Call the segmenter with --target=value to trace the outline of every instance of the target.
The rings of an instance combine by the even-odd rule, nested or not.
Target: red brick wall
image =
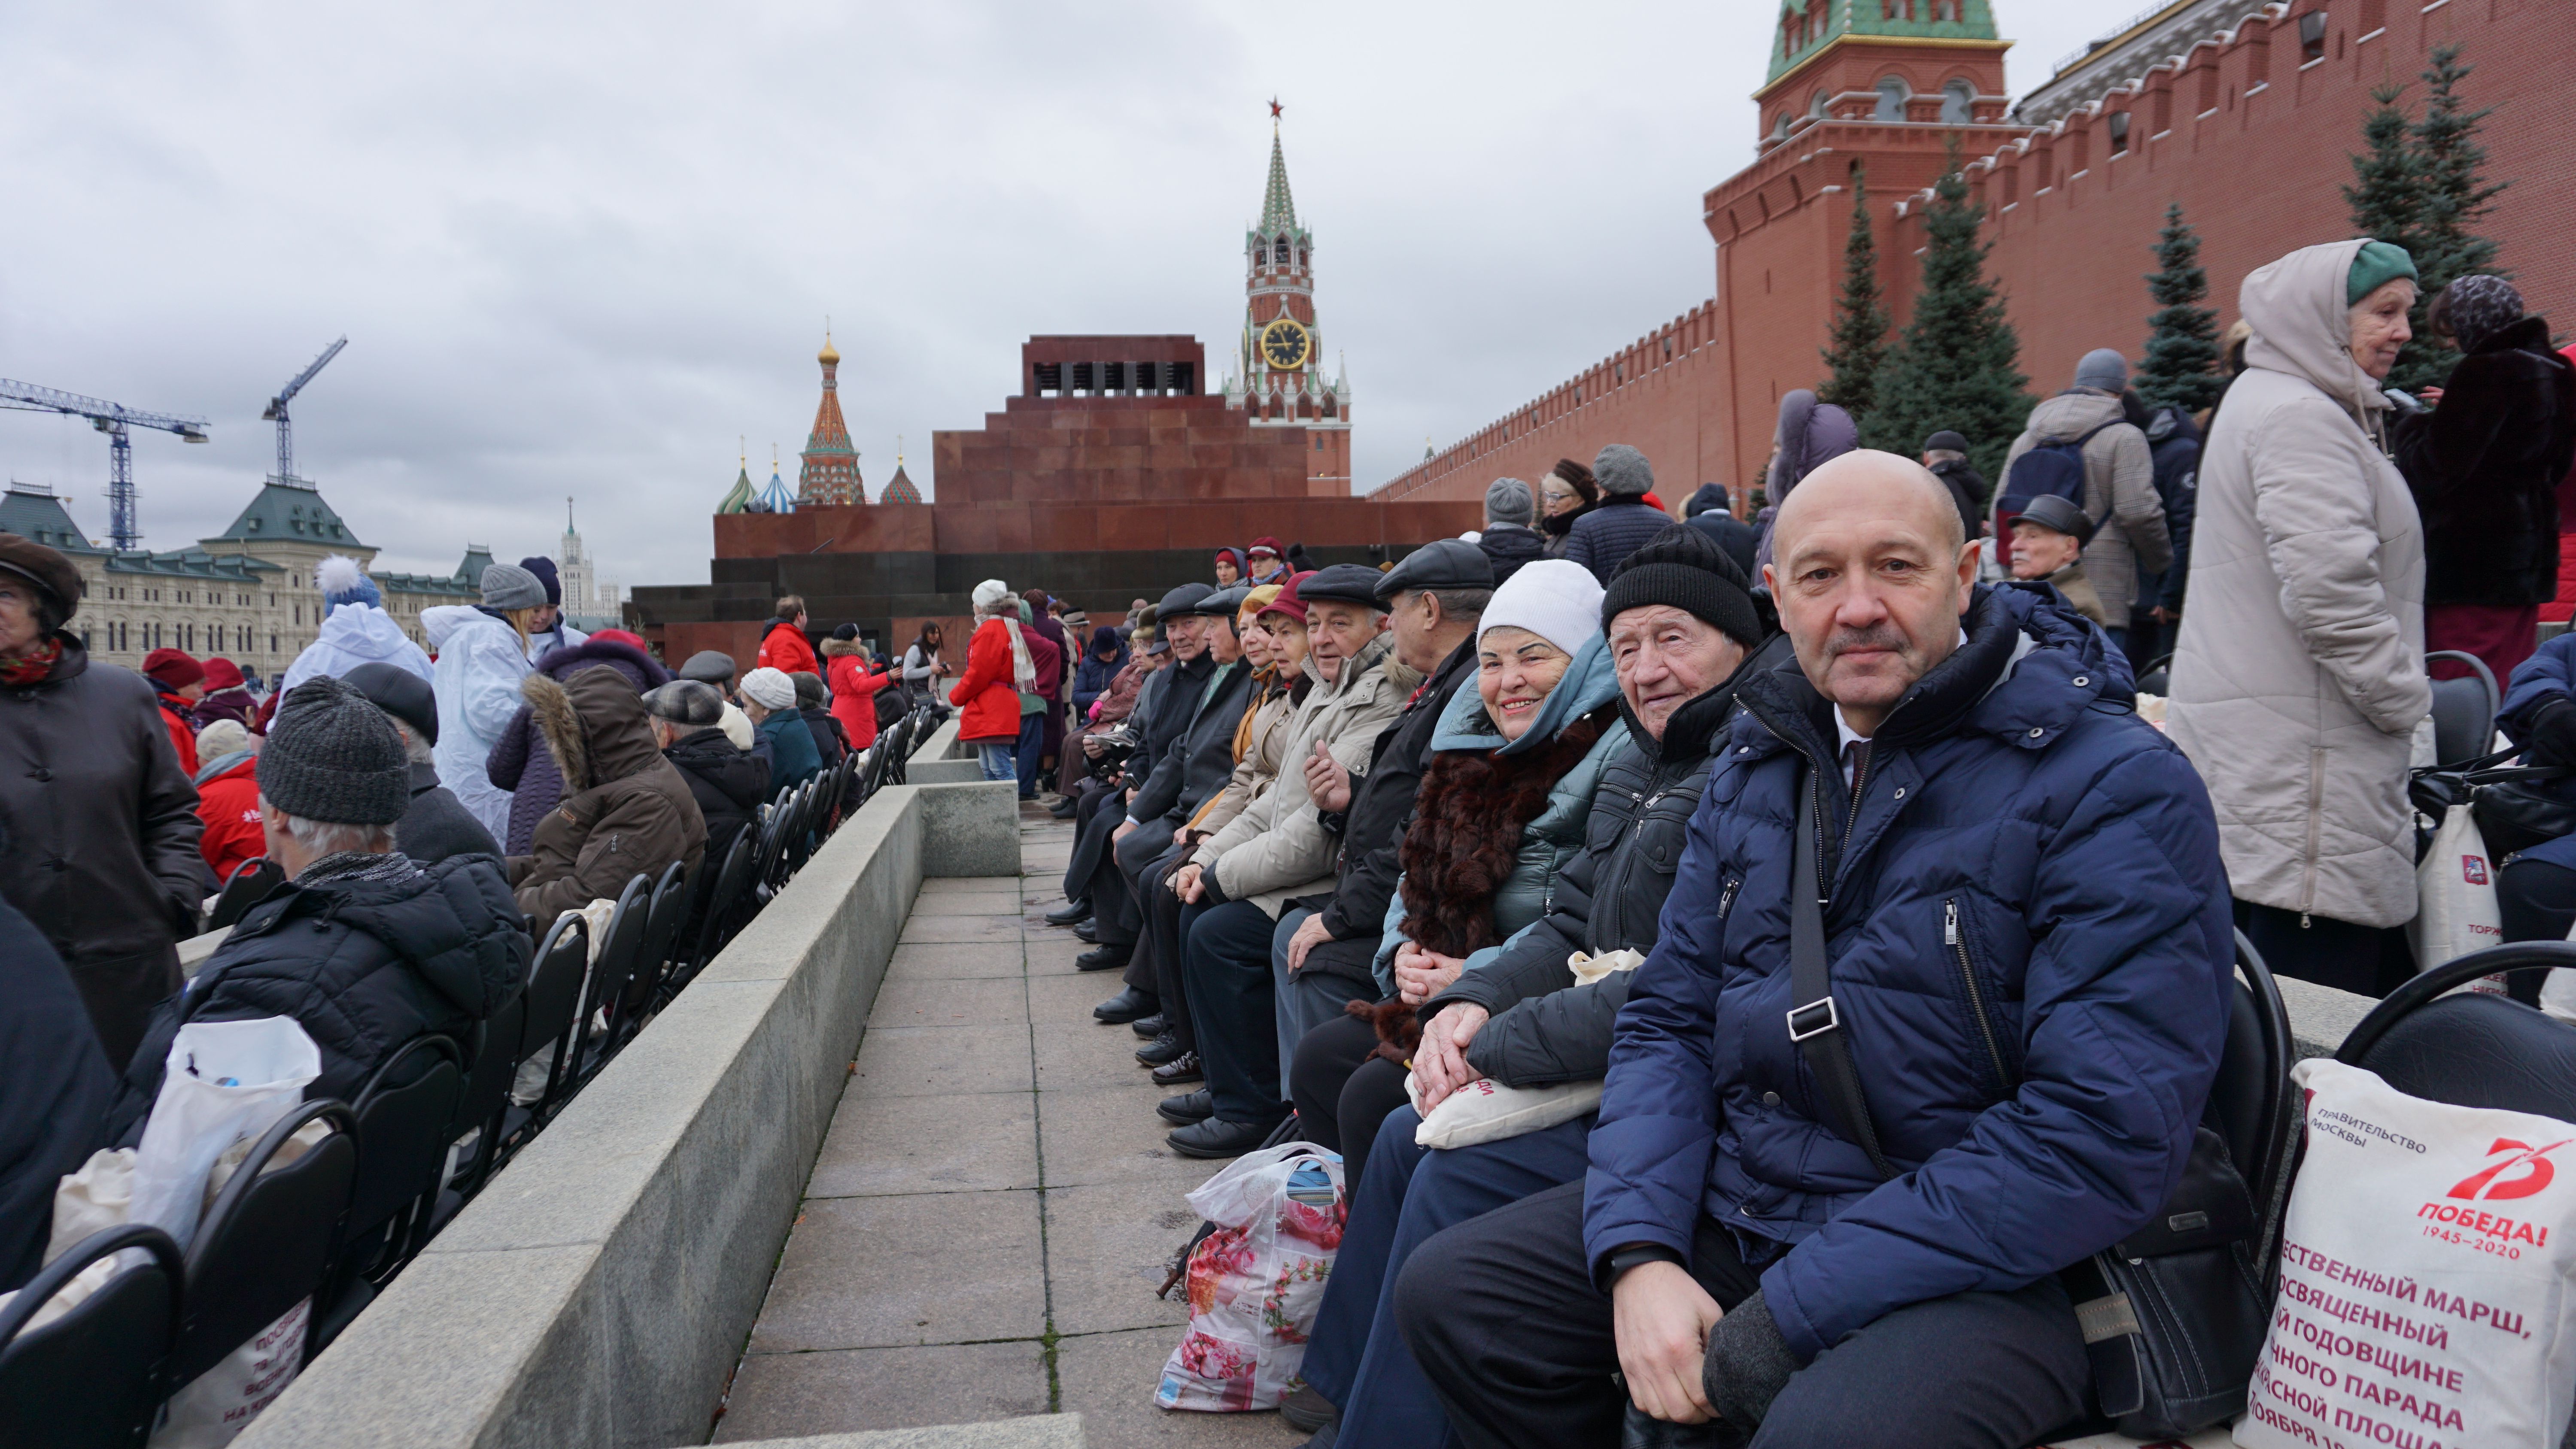
[[[2168,201],[2179,201],[2199,234],[2222,327],[2236,317],[2236,291],[2247,273],[2295,248],[2350,234],[2342,195],[2372,86],[2395,79],[2421,107],[2420,73],[2432,46],[2456,41],[2475,70],[2463,92],[2471,108],[2494,107],[2486,131],[2490,179],[2511,180],[2485,227],[2533,309],[2576,332],[2576,271],[2562,261],[2576,218],[2576,156],[2563,115],[2569,77],[2576,76],[2576,26],[2553,0],[2378,0],[2386,32],[2363,41],[2364,0],[2297,0],[2279,21],[2250,20],[2226,43],[2197,47],[2179,72],[2164,71],[2047,131],[1987,124],[1960,129],[1995,245],[1990,262],[2022,344],[2021,364],[2041,396],[2063,387],[2085,350],[2113,345],[2137,359],[2146,337],[2151,246]],[[1496,475],[1535,479],[1559,455],[1584,458],[1605,441],[1639,445],[1657,468],[1660,494],[1678,507],[1683,475],[1734,487],[1739,505],[1766,458],[1779,394],[1820,381],[1851,201],[1851,166],[1866,162],[1885,290],[1900,321],[1908,314],[1920,274],[1920,197],[1942,165],[1944,129],[1839,120],[1807,124],[1703,197],[1704,219],[1716,243],[1716,296],[1700,307],[1387,483],[1376,496],[1477,498]],[[2330,14],[2324,60],[2302,69],[2296,17],[2319,8]],[[2111,157],[2107,114],[2134,107],[2128,154]],[[1810,78],[1793,74],[1777,95],[1806,94]],[[2198,119],[2204,84],[2218,113]],[[2160,93],[2170,132],[2155,138]]]

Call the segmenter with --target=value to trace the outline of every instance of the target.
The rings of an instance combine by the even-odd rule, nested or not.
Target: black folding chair
[[[207,1213],[187,1249],[182,1324],[167,1380],[175,1388],[194,1379],[321,1289],[356,1182],[360,1150],[356,1120],[346,1103],[326,1099],[303,1102],[283,1116],[260,1138]],[[331,1132],[296,1159],[270,1169],[289,1138],[315,1120],[329,1123]]]
[[[521,993],[524,1015],[511,1075],[512,1084],[529,1062],[543,1054],[548,1064],[545,1086],[534,1103],[520,1104],[505,1099],[488,1174],[544,1125],[568,1093],[574,1075],[576,1028],[589,961],[587,921],[579,915],[567,913],[558,918],[537,950],[528,987]]]
[[[758,858],[759,843],[753,830],[747,827],[737,833],[719,870],[704,873],[713,876],[700,917],[698,935],[681,972],[676,972],[667,992],[673,996],[701,971],[732,937],[734,922],[748,899]]]
[[[239,863],[227,878],[214,906],[208,915],[205,928],[209,932],[236,924],[247,911],[274,890],[285,878],[282,867],[273,859],[263,856]]]
[[[587,1081],[606,1061],[612,1037],[604,1035],[593,1042],[591,1028],[623,995],[639,961],[648,920],[653,884],[650,878],[640,873],[631,878],[621,892],[607,926],[602,931],[602,945],[593,958],[589,984],[575,1031],[577,1073],[574,1085]]]
[[[162,1403],[174,1386],[166,1374],[181,1329],[185,1267],[179,1248],[163,1231],[146,1224],[123,1224],[85,1238],[35,1275],[0,1312],[0,1449],[133,1449],[144,1444]],[[89,1297],[41,1328],[25,1327],[38,1311],[75,1277],[98,1261],[130,1248],[145,1255],[121,1268]]]
[[[611,1013],[611,1043],[620,1046],[634,1035],[653,1006],[672,967],[675,949],[692,899],[692,884],[684,861],[675,861],[666,869],[652,891],[637,956],[626,987]]]
[[[2490,667],[2478,656],[2453,649],[2427,653],[2426,664],[2439,660],[2465,664],[2471,671],[2470,677],[2431,681],[2436,762],[2447,767],[2490,754],[2494,751],[2495,717],[2500,705],[2500,691]]]
[[[451,1144],[473,1134],[473,1146],[450,1173],[429,1221],[431,1234],[480,1190],[497,1158],[500,1132],[516,1068],[521,1056],[528,1004],[527,992],[523,989],[480,1024],[476,1046],[456,1112],[445,1135]]]
[[[319,1353],[373,1300],[375,1289],[390,1281],[417,1247],[441,1182],[452,1137],[448,1130],[457,1113],[466,1083],[464,1054],[451,1038],[431,1033],[408,1042],[374,1071],[350,1110],[358,1123],[359,1170],[308,1332],[308,1353]]]
[[[2382,1001],[2356,1025],[2336,1052],[2336,1061],[2366,1068],[2405,1094],[2460,1106],[2507,1110],[2576,1120],[2576,1027],[2507,997],[2484,993],[2445,994],[2482,977],[2510,971],[2576,967],[2576,942],[2534,941],[2492,947],[2462,956],[2412,977]]]

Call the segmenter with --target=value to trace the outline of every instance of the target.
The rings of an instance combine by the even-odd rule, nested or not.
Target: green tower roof
[[[1781,0],[1765,82],[1766,86],[1800,65],[1835,40],[1845,35],[1879,37],[1998,41],[1990,0]],[[1817,22],[1811,29],[1806,23],[1812,11]]]
[[[746,464],[739,473],[736,481],[720,502],[717,511],[720,515],[746,512],[753,495],[753,485],[748,477]]]
[[[226,531],[200,541],[205,543],[270,541],[309,543],[335,549],[365,547],[313,487],[300,481],[284,483],[272,475]]]
[[[15,534],[67,554],[103,554],[109,551],[91,543],[72,520],[63,501],[47,487],[12,482],[0,496],[0,532]]]

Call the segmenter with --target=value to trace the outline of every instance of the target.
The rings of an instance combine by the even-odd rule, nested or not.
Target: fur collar
[[[567,797],[588,788],[590,774],[582,729],[570,698],[562,684],[543,673],[532,673],[521,680],[521,692],[531,710],[532,718],[555,763]]]
[[[864,650],[860,641],[827,637],[820,646],[820,653],[826,657],[863,656]]]

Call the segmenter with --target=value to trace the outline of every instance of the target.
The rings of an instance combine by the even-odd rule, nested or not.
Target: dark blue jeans
[[[1019,798],[1025,800],[1034,798],[1037,792],[1036,784],[1043,756],[1044,714],[1022,715],[1016,750],[1017,777],[1019,784]]]
[[[1387,1116],[1365,1167],[1301,1371],[1307,1382],[1344,1411],[1335,1449],[1412,1449],[1439,1445],[1447,1435],[1448,1419],[1394,1324],[1393,1281],[1415,1248],[1432,1234],[1534,1193],[1583,1178],[1591,1115],[1522,1136],[1466,1148],[1433,1151],[1414,1144],[1420,1116],[1408,1105]]]

